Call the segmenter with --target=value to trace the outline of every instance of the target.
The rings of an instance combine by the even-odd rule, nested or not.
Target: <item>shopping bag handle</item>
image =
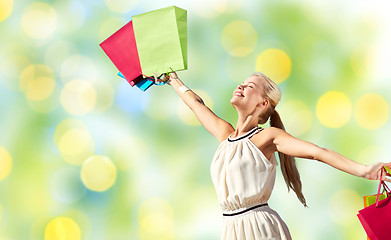
[[[377,194],[376,201],[376,207],[378,207],[379,199],[380,194],[381,186],[383,186],[383,191],[386,191],[388,197],[391,193],[390,189],[382,179],[383,177],[383,171],[381,171],[380,180]]]

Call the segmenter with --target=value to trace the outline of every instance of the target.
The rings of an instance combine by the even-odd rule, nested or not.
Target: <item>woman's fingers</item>
[[[385,181],[391,183],[391,179],[386,178],[382,181]]]

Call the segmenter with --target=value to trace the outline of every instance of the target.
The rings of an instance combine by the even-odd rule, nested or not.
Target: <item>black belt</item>
[[[268,206],[268,204],[266,203],[258,205],[252,207],[236,213],[228,214],[223,214],[223,216],[233,216],[241,214],[257,208],[265,206]]]

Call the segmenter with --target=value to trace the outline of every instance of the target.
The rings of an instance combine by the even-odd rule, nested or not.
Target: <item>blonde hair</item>
[[[263,80],[262,83],[264,95],[263,97],[269,100],[270,104],[268,108],[265,113],[259,116],[258,124],[265,124],[270,118],[270,126],[274,127],[279,128],[285,131],[284,126],[278,113],[275,108],[279,102],[281,97],[281,93],[276,83],[275,83],[269,78],[264,74],[259,72],[255,72],[250,76],[256,76]],[[292,189],[296,194],[301,203],[306,206],[306,201],[302,192],[302,186],[299,173],[296,164],[295,158],[291,156],[278,152],[282,174],[287,185],[288,189]]]

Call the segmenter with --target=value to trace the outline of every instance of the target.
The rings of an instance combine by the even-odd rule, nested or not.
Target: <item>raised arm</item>
[[[335,168],[350,174],[372,180],[379,180],[380,178],[381,171],[383,171],[383,180],[391,182],[386,176],[391,176],[385,171],[384,166],[391,166],[391,163],[375,163],[371,165],[364,165],[349,159],[334,151],[329,149],[320,147],[312,143],[301,140],[294,137],[282,130],[277,128],[272,128],[270,129],[272,141],[276,151],[295,157],[310,159],[316,160],[327,164]]]
[[[190,90],[183,92],[180,88],[184,85],[175,72],[170,74],[170,77],[168,82],[175,90],[179,96],[189,108],[193,111],[200,122],[216,139],[220,142],[226,139],[234,130],[231,124],[222,119],[217,116],[206,106],[201,98],[197,94]]]

